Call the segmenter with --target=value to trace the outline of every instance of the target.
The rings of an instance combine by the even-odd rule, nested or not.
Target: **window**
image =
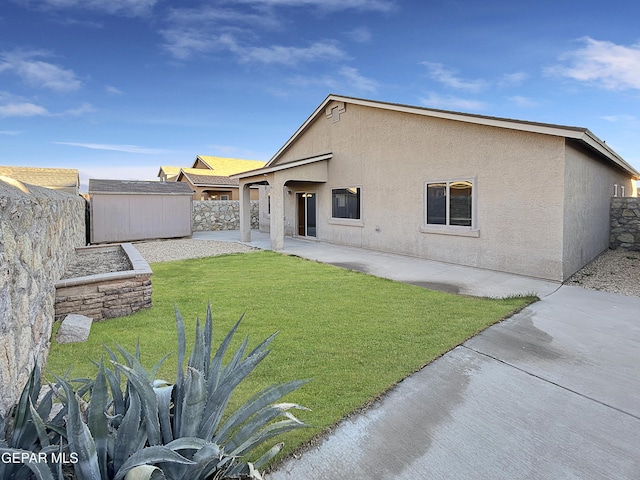
[[[474,206],[473,183],[471,180],[458,180],[456,181],[427,182],[425,188],[426,210],[426,225],[436,225],[460,227],[474,227]]]
[[[361,189],[358,187],[350,187],[346,188],[332,189],[332,218],[347,219],[361,219]]]

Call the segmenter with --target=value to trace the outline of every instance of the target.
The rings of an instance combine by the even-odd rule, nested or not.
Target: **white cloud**
[[[618,45],[609,41],[599,41],[586,36],[578,40],[583,43],[583,47],[560,56],[564,64],[546,69],[546,73],[564,76],[578,81],[596,85],[609,90],[619,90],[640,89],[640,43],[630,46]]]
[[[525,80],[529,77],[525,72],[514,72],[516,73],[504,74],[499,83],[504,86],[521,84]]]
[[[273,7],[316,7],[319,9],[335,11],[351,9],[388,12],[394,10],[396,6],[395,2],[387,0],[234,0],[235,2],[240,3]]]
[[[13,52],[4,52],[0,53],[0,72],[12,73],[20,78],[27,84],[37,88],[44,88],[60,92],[74,91],[82,87],[82,83],[76,76],[74,72],[48,62],[37,60],[38,57],[46,56],[46,53],[39,51],[15,51]]]
[[[20,135],[24,133],[23,131],[11,130],[3,130],[5,131],[0,131],[0,135],[11,136],[16,136]]]
[[[236,43],[235,40],[228,36],[221,39],[222,43],[238,56],[241,62],[287,65],[296,65],[302,62],[306,62],[330,60],[337,60],[346,58],[346,54],[338,47],[334,44],[329,42],[316,42],[307,47],[300,47],[275,45],[267,47],[258,47],[242,46]]]
[[[289,80],[289,84],[296,86],[303,87],[314,85],[318,85],[339,92],[347,90],[354,90],[360,92],[371,93],[377,91],[379,84],[376,80],[361,75],[357,69],[352,67],[342,67],[336,71],[334,75],[325,75],[321,77],[298,76]]]
[[[123,95],[124,93],[123,91],[116,87],[110,85],[106,85],[105,88],[106,92],[112,95]]]
[[[26,102],[20,103],[9,103],[4,105],[0,105],[0,118],[17,117],[50,116],[49,112],[44,107]]]
[[[130,16],[136,16],[145,15],[151,12],[158,0],[14,0],[15,2],[28,7],[52,10],[57,9],[67,9],[76,8],[101,12],[111,14],[120,14]]]
[[[170,150],[151,148],[134,145],[103,144],[75,142],[53,142],[54,144],[85,148],[95,150],[115,151],[119,152],[141,154],[157,155],[170,153]]]
[[[602,116],[601,118],[610,122],[621,122],[634,121],[638,118],[632,115],[623,114],[621,115],[616,115]]]
[[[443,65],[444,64],[425,61],[421,64],[426,66],[429,71],[430,77],[440,83],[450,88],[472,92],[478,92],[486,89],[490,84],[486,81],[481,79],[471,80],[460,79],[453,71]]]
[[[537,105],[537,102],[527,97],[517,95],[508,98],[509,101],[520,107],[533,107]]]
[[[371,31],[366,27],[358,27],[347,33],[349,37],[356,42],[361,43],[367,43],[371,41],[372,37]]]
[[[484,102],[475,100],[466,99],[448,95],[439,95],[431,92],[428,97],[421,97],[419,100],[422,105],[429,108],[462,110],[475,112],[484,110],[488,107]]]

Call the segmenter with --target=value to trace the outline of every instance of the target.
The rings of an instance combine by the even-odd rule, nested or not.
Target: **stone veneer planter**
[[[150,279],[152,272],[148,264],[136,249],[129,242],[118,245],[95,246],[76,248],[76,254],[80,256],[85,252],[94,252],[98,249],[108,249],[121,248],[128,257],[132,266],[131,270],[95,274],[56,281],[55,319],[60,320],[69,314],[79,314],[90,317],[96,321],[129,315],[141,309],[151,307],[152,284]]]

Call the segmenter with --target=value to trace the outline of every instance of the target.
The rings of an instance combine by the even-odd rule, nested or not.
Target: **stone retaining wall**
[[[127,255],[133,267],[131,270],[98,274],[61,280],[56,283],[55,320],[62,320],[67,314],[78,314],[87,316],[97,321],[129,315],[138,311],[152,306],[152,284],[150,279],[152,272],[147,263],[131,244],[126,243],[121,246],[97,246],[78,249],[79,253],[97,249],[122,248]]]
[[[80,196],[24,184],[5,177],[0,177],[0,414],[4,416],[12,405],[16,403],[34,365],[34,359],[44,366],[49,347],[54,316],[55,282],[61,278],[69,256],[73,255],[75,247],[85,245],[85,201]]]
[[[618,248],[635,251],[640,251],[640,198],[634,197],[616,197],[611,199],[610,220],[611,218],[610,237],[610,248],[614,250]]]
[[[240,230],[240,208],[238,200],[210,200],[208,201],[193,201],[193,231]],[[251,200],[251,228],[255,229],[259,228],[259,200]]]

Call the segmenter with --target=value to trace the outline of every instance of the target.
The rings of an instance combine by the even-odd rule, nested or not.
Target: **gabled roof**
[[[277,162],[281,155],[305,132],[318,116],[325,115],[328,104],[334,101],[380,109],[476,124],[495,127],[563,137],[569,139],[575,140],[598,154],[607,161],[616,165],[636,179],[640,179],[640,172],[637,171],[602,141],[586,128],[543,123],[457,112],[400,104],[369,100],[330,94],[266,164],[267,169]]]
[[[89,179],[89,183],[88,192],[90,195],[95,194],[151,194],[174,195],[193,195],[193,192],[187,183],[171,182],[148,181],[124,180]]]
[[[158,173],[157,177],[161,177],[163,172],[164,172],[165,176],[168,177],[175,177],[180,173],[181,167],[169,166],[161,166]]]
[[[79,174],[77,169],[54,168],[22,167],[17,166],[0,166],[0,175],[6,176],[28,184],[45,187],[53,189],[77,189],[79,186]]]
[[[233,186],[238,187],[240,182],[236,179],[232,179],[226,176],[215,175],[214,171],[190,168],[191,169],[182,169],[176,181],[181,182],[182,178],[185,178],[194,186]]]
[[[267,163],[262,161],[238,159],[234,158],[219,157],[215,156],[198,155],[192,166],[195,167],[199,162],[206,166],[218,176],[228,176],[250,170],[261,168]],[[204,169],[199,169],[201,173]]]

